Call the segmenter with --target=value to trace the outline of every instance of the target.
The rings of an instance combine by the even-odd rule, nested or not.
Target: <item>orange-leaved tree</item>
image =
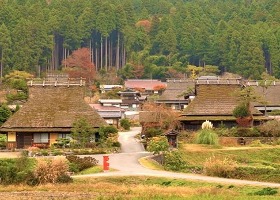
[[[148,20],[141,20],[136,23],[136,27],[143,27],[146,32],[149,32],[151,29],[151,22]]]
[[[155,86],[154,85],[153,90],[158,91],[162,91],[166,89],[166,85],[162,84],[160,84]]]
[[[70,78],[85,78],[87,83],[91,83],[95,76],[95,67],[93,63],[91,62],[90,57],[90,50],[87,48],[80,48],[76,50],[62,62],[62,63],[65,67],[64,69],[68,74]]]
[[[145,119],[141,119],[141,124],[143,128],[143,130],[144,134],[146,130],[150,128],[158,128],[162,130],[163,131],[165,131],[178,128],[180,127],[179,115],[180,113],[179,112],[172,109],[173,108],[168,107],[163,104],[159,105],[155,104],[156,103],[147,102],[142,105],[142,115]]]

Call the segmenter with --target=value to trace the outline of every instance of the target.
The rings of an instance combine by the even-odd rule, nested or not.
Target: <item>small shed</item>
[[[171,146],[169,147],[177,148],[178,146],[178,137],[177,137],[179,133],[179,132],[176,131],[172,129],[172,130],[166,132],[165,135],[167,137],[169,145]]]

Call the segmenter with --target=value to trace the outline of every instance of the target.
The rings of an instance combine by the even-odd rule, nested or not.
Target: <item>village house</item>
[[[156,101],[156,103],[160,104],[164,104],[170,107],[175,110],[181,110],[185,108],[186,108],[189,103],[194,97],[194,88],[195,84],[194,80],[188,79],[168,79],[167,82],[167,86],[165,90],[162,94]]]
[[[141,94],[141,96],[148,95],[156,94],[160,94],[166,87],[166,83],[159,80],[147,79],[127,79],[129,80],[125,80],[125,84],[124,82],[125,88],[128,88],[139,91]]]
[[[200,128],[202,123],[207,120],[211,121],[216,128],[221,125],[231,127],[236,125],[236,119],[233,115],[233,110],[238,104],[238,100],[234,92],[244,86],[243,85],[240,79],[219,79],[217,80],[196,80],[195,85],[195,98],[187,107],[183,112],[180,118],[184,129],[196,129]],[[255,124],[259,124],[263,120],[268,120],[261,112],[254,108],[251,108],[251,110]]]
[[[98,114],[96,110],[90,107],[84,100],[84,94],[85,84],[83,80],[70,82],[70,79],[66,82],[61,82],[57,81],[45,81],[38,83],[32,82],[34,81],[29,82],[29,96],[28,101],[24,104],[22,108],[9,118],[0,128],[0,132],[7,134],[8,142],[7,146],[9,149],[16,148],[27,148],[31,146],[48,147],[52,144],[55,143],[58,138],[64,138],[69,136],[73,124],[77,119],[84,118],[92,127],[96,129],[107,124],[103,118]]]
[[[120,122],[121,119],[125,118],[125,110],[119,107],[113,106],[104,106],[100,104],[89,104],[91,107],[95,109],[98,113],[107,123],[107,124],[115,126],[115,127],[119,128]]]
[[[255,102],[253,104],[256,109],[265,114],[269,113],[272,111],[276,110],[280,110],[280,92],[279,94],[280,88],[280,82],[278,81],[264,80],[260,81],[248,81],[247,80],[246,85],[252,87],[259,98],[259,101]]]
[[[100,92],[103,93],[113,90],[118,88],[119,89],[123,89],[123,86],[121,85],[109,85],[103,84],[105,85],[100,85]]]

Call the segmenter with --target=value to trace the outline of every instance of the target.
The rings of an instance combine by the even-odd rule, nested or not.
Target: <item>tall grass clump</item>
[[[196,143],[199,144],[218,145],[218,136],[214,130],[212,129],[201,129],[197,134],[196,139]]]
[[[205,161],[203,168],[203,173],[209,176],[214,176],[228,178],[234,177],[234,172],[236,171],[237,167],[237,162],[229,158],[227,158],[221,159],[214,156],[212,156]]]
[[[69,168],[67,160],[65,158],[59,157],[60,158],[48,159],[39,159],[37,163],[37,165],[34,171],[34,177],[38,182],[38,184],[53,183],[59,182],[61,179],[61,177],[65,177],[69,176],[67,174]],[[70,181],[71,181],[71,179],[67,179]]]

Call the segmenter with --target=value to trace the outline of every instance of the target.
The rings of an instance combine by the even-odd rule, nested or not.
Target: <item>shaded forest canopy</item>
[[[218,66],[220,70],[239,74],[247,78],[259,78],[264,71],[280,79],[280,1],[275,0],[141,0],[22,0],[0,0],[0,59],[4,75],[13,70],[23,70],[38,74],[47,70],[60,70],[63,66],[62,61],[66,58],[75,50],[82,47],[90,48],[91,59],[97,71],[102,70],[106,71],[111,69],[120,70],[125,78],[131,78],[131,69],[138,73],[137,77],[146,78],[178,77],[186,72],[187,65],[203,66],[208,65]]]

